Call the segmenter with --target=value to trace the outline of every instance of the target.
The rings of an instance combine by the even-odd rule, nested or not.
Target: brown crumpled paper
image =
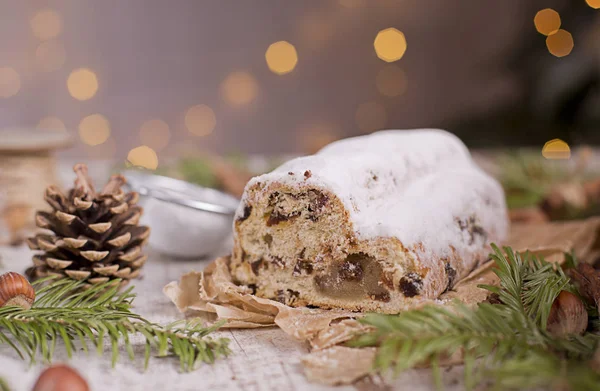
[[[348,384],[368,374],[375,356],[375,349],[358,349],[339,346],[367,327],[356,320],[362,313],[339,310],[310,309],[305,307],[293,308],[275,301],[254,296],[247,287],[234,284],[228,268],[228,258],[223,257],[216,260],[200,272],[191,272],[182,276],[179,282],[172,282],[164,287],[164,292],[181,311],[193,316],[201,316],[212,321],[227,319],[226,328],[251,328],[277,326],[296,339],[309,342],[313,351],[302,360],[307,377],[311,380],[327,384]],[[600,218],[592,218],[588,220],[530,225],[513,225],[507,244],[517,251],[530,251],[543,256],[548,260],[561,263],[564,259],[563,253],[573,251],[582,262],[592,262],[600,256]],[[489,293],[477,286],[481,284],[497,284],[497,278],[491,269],[493,262],[488,261],[458,283],[453,290],[444,294],[436,301],[424,301],[423,304],[431,303],[440,304],[456,299],[471,305],[484,301]],[[447,363],[457,363],[455,358]]]
[[[231,328],[253,328],[278,325],[283,331],[295,338],[304,341],[313,339],[321,331],[327,328],[334,319],[356,317],[355,313],[349,311],[313,309],[304,307],[296,308],[290,307],[275,301],[254,296],[248,287],[235,285],[229,272],[228,258],[222,257],[207,266],[203,272],[191,272],[182,276],[179,283],[173,282],[164,287],[164,292],[175,304],[180,311],[202,316],[215,320],[220,320],[224,319],[228,321],[224,327]]]

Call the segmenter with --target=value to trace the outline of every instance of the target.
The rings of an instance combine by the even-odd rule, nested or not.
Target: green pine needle
[[[212,363],[218,358],[227,356],[230,352],[227,338],[214,339],[207,336],[224,324],[219,322],[211,327],[205,327],[197,321],[181,321],[165,326],[157,325],[132,312],[131,307],[134,297],[131,287],[120,294],[113,281],[98,285],[88,290],[80,289],[83,283],[68,279],[60,279],[52,281],[46,279],[34,284],[37,289],[35,303],[29,311],[15,306],[0,308],[0,343],[5,343],[10,346],[24,359],[29,359],[33,364],[39,355],[46,362],[51,362],[58,341],[62,342],[69,358],[76,348],[75,342],[86,352],[94,348],[101,355],[104,351],[106,341],[111,345],[112,364],[115,365],[120,355],[119,342],[122,342],[129,358],[133,360],[135,356],[130,336],[137,333],[145,337],[145,367],[154,348],[158,357],[174,355],[179,359],[182,371],[191,371],[201,363]]]
[[[349,344],[356,347],[379,346],[375,361],[375,371],[391,370],[396,374],[404,370],[426,363],[431,363],[436,373],[439,359],[456,354],[462,354],[465,365],[465,385],[467,389],[492,384],[499,389],[521,389],[562,384],[570,385],[572,389],[594,389],[576,387],[600,382],[600,375],[592,370],[587,364],[600,344],[600,335],[588,332],[582,336],[555,337],[546,332],[546,323],[553,301],[562,290],[576,291],[561,268],[529,254],[521,255],[506,247],[505,254],[493,244],[495,266],[494,270],[500,281],[500,286],[480,286],[498,295],[502,304],[480,303],[475,309],[458,302],[450,309],[437,306],[428,306],[394,315],[373,314],[362,318],[361,322],[372,326],[372,330],[356,337]]]

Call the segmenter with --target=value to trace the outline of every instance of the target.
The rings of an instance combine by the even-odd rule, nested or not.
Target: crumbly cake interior
[[[410,131],[385,131],[332,143],[317,154],[291,160],[270,173],[254,178],[248,183],[236,214],[231,271],[237,282],[252,287],[258,296],[278,300],[292,306],[311,306],[392,313],[412,307],[426,299],[434,299],[475,268],[490,253],[489,242],[501,242],[506,236],[508,225],[503,188],[474,164],[466,147],[454,135],[440,130],[427,129]]]
[[[434,298],[454,282],[457,272],[450,263],[431,270],[420,269],[415,262],[415,255],[403,247],[396,238],[381,238],[377,240],[356,240],[347,211],[335,195],[325,190],[310,187],[294,188],[273,184],[267,192],[259,185],[248,190],[250,199],[255,200],[252,205],[245,205],[243,214],[235,221],[237,234],[231,266],[233,275],[237,282],[253,287],[258,296],[274,299],[292,306],[314,305],[324,308],[342,308],[361,311],[395,312],[424,297]],[[429,295],[423,291],[423,279],[432,279],[434,273],[442,273],[446,286],[433,286]]]

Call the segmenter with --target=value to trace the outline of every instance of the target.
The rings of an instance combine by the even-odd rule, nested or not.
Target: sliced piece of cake
[[[423,130],[380,131],[371,135],[342,140],[329,145],[315,155],[291,160],[270,173],[253,178],[247,185],[234,222],[234,248],[231,263],[232,274],[238,283],[252,286],[258,296],[277,300],[292,306],[312,306],[393,313],[409,307],[425,298],[434,299],[475,268],[490,252],[489,243],[502,241],[507,234],[508,222],[503,190],[499,184],[474,164],[466,147],[457,137],[445,131],[429,129]]]

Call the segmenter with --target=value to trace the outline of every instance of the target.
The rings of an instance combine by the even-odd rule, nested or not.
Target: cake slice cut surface
[[[488,258],[490,242],[501,242],[507,234],[508,222],[503,190],[499,184],[474,164],[467,149],[458,138],[444,130],[421,130],[382,131],[370,135],[342,140],[329,145],[315,155],[291,160],[270,173],[253,178],[247,185],[234,222],[234,248],[231,263],[232,274],[237,282],[254,288],[256,295],[277,300],[292,306],[312,306],[392,313],[411,307],[426,299],[435,299]]]

